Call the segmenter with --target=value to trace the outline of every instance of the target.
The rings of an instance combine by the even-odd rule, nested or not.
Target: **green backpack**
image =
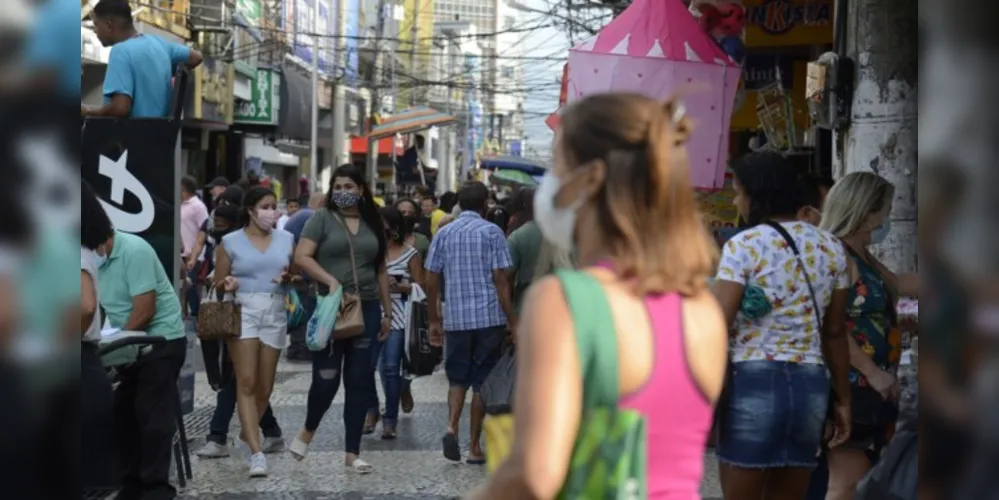
[[[566,481],[558,498],[565,500],[595,500],[599,499],[634,500],[646,498],[646,424],[644,416],[634,411],[618,409],[619,391],[619,379],[616,331],[612,313],[602,285],[594,277],[584,272],[564,269],[556,271],[573,320],[583,376],[583,412]]]

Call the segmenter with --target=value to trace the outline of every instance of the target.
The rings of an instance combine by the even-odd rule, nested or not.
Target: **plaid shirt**
[[[499,227],[483,219],[479,214],[463,211],[456,220],[441,228],[433,240],[427,258],[426,269],[432,272],[443,274],[446,280],[443,326],[446,331],[460,331],[480,329],[506,325],[507,319],[500,305],[492,274],[494,270],[505,270],[512,267],[512,262],[504,234]]]

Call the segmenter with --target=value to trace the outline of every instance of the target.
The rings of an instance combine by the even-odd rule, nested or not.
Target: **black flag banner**
[[[81,144],[81,159],[83,179],[91,185],[116,229],[142,236],[153,247],[165,269],[176,283],[178,278],[179,250],[178,233],[179,171],[176,164],[180,125],[179,120],[157,119],[89,119],[84,122]]]

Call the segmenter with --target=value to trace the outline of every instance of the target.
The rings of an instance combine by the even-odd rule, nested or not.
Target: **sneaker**
[[[228,457],[230,453],[229,452],[228,446],[211,441],[208,441],[203,447],[196,452],[196,455],[201,458],[221,458]]]
[[[265,456],[262,452],[251,455],[250,464],[249,477],[265,477],[267,474],[267,461]]]
[[[276,453],[283,452],[285,448],[285,443],[282,437],[265,437],[262,443],[262,453]]]

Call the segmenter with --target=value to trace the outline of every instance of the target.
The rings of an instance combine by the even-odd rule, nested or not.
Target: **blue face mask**
[[[871,234],[871,238],[870,245],[876,245],[880,244],[885,240],[889,233],[891,228],[891,224],[890,219],[886,217],[880,226],[874,229]]]

